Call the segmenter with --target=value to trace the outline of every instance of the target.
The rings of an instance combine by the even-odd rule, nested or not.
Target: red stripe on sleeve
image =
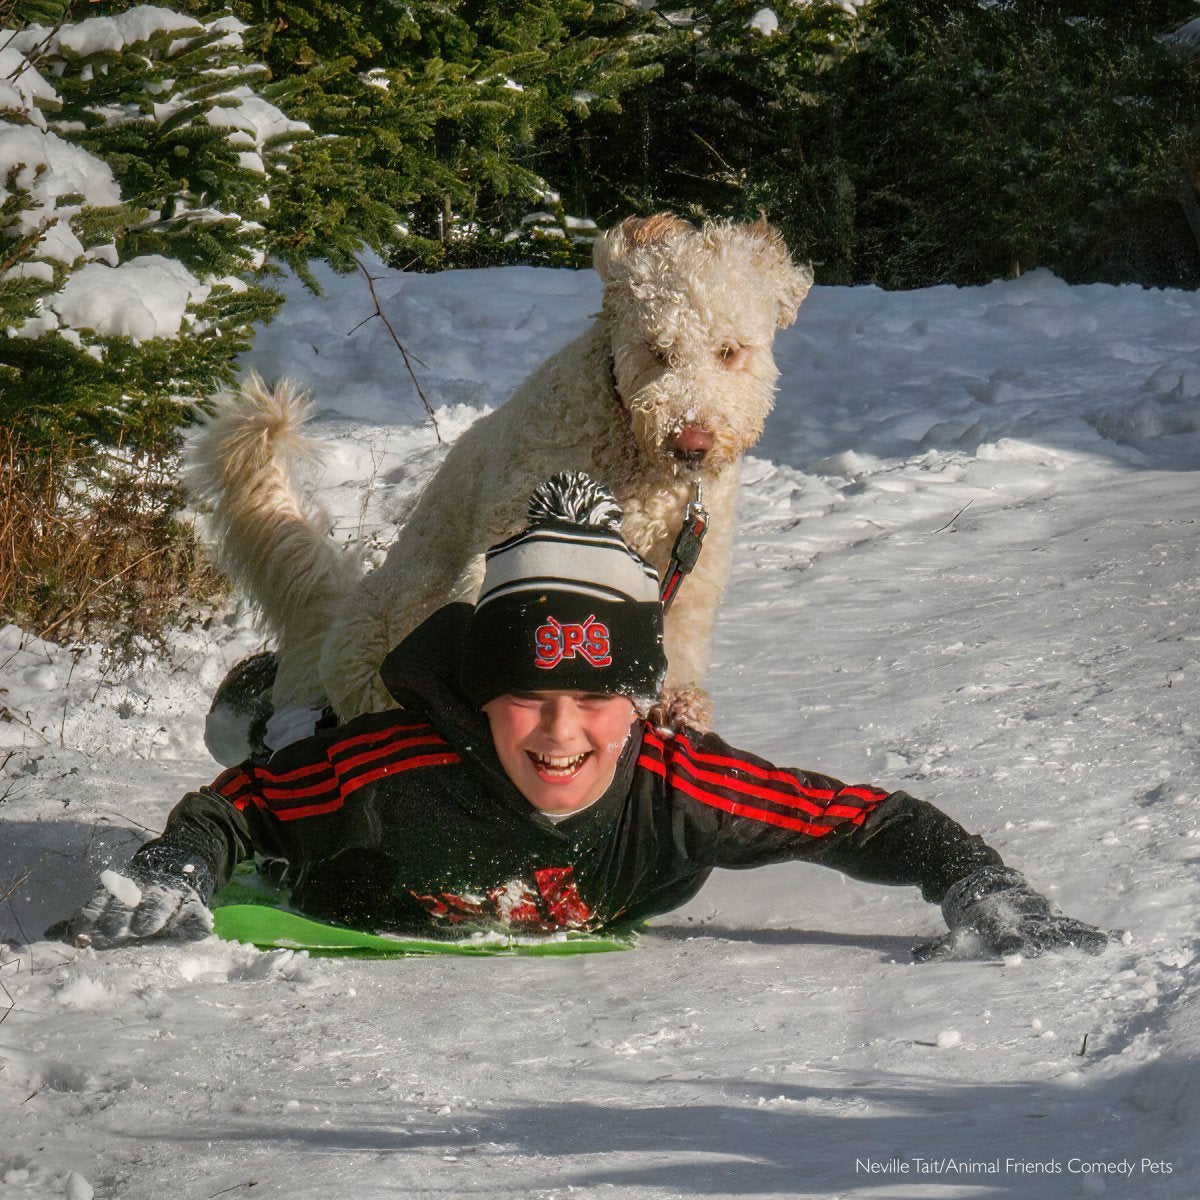
[[[840,789],[807,785],[789,772],[730,756],[698,750],[681,736],[673,740],[678,752],[667,761],[666,742],[647,730],[643,743],[663,755],[661,760],[643,756],[638,763],[663,776],[670,785],[731,812],[736,811],[739,801],[710,792],[703,784],[799,810],[813,817],[848,821],[859,826],[874,808],[887,797],[886,791],[866,786],[844,787]],[[705,770],[697,764],[703,763],[725,768],[728,773]],[[762,820],[764,810],[755,807],[740,815],[753,815]],[[683,787],[683,770],[695,781],[690,788]],[[816,826],[800,820],[809,829],[828,832],[829,826]],[[750,774],[764,783],[759,785],[734,773]],[[781,818],[770,823],[782,824],[799,818]]]
[[[800,832],[815,838],[823,837],[833,831],[833,827],[815,825],[800,819],[749,806],[705,790],[672,773],[668,780],[670,786],[709,806],[740,816]],[[643,755],[639,757],[638,765],[666,778],[667,771],[664,763]]]
[[[235,768],[225,771],[210,787],[231,803],[239,811],[243,811],[251,801],[251,797],[248,793],[253,786],[253,778],[240,768]]]
[[[463,762],[452,750],[444,754],[428,754],[383,766],[361,775],[356,775],[354,779],[338,780],[338,791],[336,796],[316,804],[301,804],[298,808],[278,809],[262,800],[254,799],[280,821],[295,821],[302,817],[313,817],[337,810],[346,802],[346,798],[363,787],[389,775],[397,775],[406,770],[412,770],[419,767],[444,767],[447,763]]]
[[[446,746],[445,740],[435,737],[407,739],[395,744],[376,747],[355,756],[320,763],[321,777],[314,782],[304,786],[273,786],[293,779],[295,773],[290,772],[284,776],[268,776],[262,782],[262,794],[269,799],[282,800],[293,798],[297,799],[326,792],[335,780],[339,781],[351,771],[365,764],[382,760],[403,759],[403,751],[420,746]],[[411,756],[426,759],[431,756]]]
[[[261,771],[276,783],[282,784],[303,778],[323,770],[328,766],[328,762],[344,751],[361,745],[382,742],[386,744],[374,748],[377,753],[418,745],[446,745],[445,741],[427,725],[390,726],[385,729],[363,734],[334,743],[327,747],[324,757],[317,761],[287,771],[273,772],[268,765]],[[390,741],[396,734],[414,730],[426,731],[420,736]]]
[[[412,769],[459,763],[462,758],[447,747],[446,741],[427,724],[396,725],[350,737],[327,746],[319,760],[276,774],[269,767],[233,768],[220,775],[211,787],[241,812],[252,805],[285,821],[337,810],[353,792],[384,777]],[[311,804],[287,804],[311,796],[328,797]],[[422,747],[446,747],[440,751],[422,754],[411,752]],[[419,735],[392,741],[398,733],[421,731]],[[356,754],[344,756],[346,749],[368,747]],[[362,771],[350,779],[345,776],[355,771]],[[374,762],[374,769],[360,770]]]

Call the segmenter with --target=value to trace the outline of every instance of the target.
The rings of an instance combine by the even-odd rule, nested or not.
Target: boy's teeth
[[[582,754],[571,756],[549,756],[540,754],[535,757],[539,765],[552,769],[559,770],[571,769],[581,764],[586,755]]]

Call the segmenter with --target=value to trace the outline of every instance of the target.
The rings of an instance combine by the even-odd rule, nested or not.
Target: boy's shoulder
[[[642,732],[642,756],[646,760],[642,765],[652,767],[660,765],[668,769],[686,764],[702,764],[710,769],[720,771],[772,771],[779,770],[773,764],[758,756],[732,746],[715,732],[697,730],[685,725],[673,731],[661,729],[649,721],[644,721]]]
[[[300,766],[321,760],[338,761],[385,746],[395,749],[424,746],[447,746],[446,739],[425,717],[400,707],[376,712],[366,713],[283,748],[257,769],[259,773],[274,774],[286,773]]]
[[[349,795],[370,784],[397,777],[413,769],[447,767],[461,762],[460,756],[429,722],[401,708],[364,715],[281,749],[264,765],[243,764],[224,773],[210,788],[241,809],[250,805],[266,808],[285,818],[328,812],[341,806]]]

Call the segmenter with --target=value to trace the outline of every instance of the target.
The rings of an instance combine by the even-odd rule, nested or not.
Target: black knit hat
[[[627,695],[638,704],[648,704],[658,697],[666,667],[662,641],[662,610],[657,572],[628,546],[619,532],[622,512],[610,490],[581,472],[562,472],[538,487],[529,501],[527,529],[488,550],[484,581],[461,645],[460,683],[471,701],[480,707],[501,694],[553,690],[570,690]]]

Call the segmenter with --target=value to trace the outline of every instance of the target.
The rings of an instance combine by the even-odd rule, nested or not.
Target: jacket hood
[[[508,778],[495,751],[488,720],[460,689],[457,669],[464,632],[474,606],[457,601],[438,609],[390,652],[379,669],[382,681],[399,706],[424,718],[436,728],[491,793],[548,828],[572,834],[585,817],[612,810],[629,792],[641,742],[640,722],[624,748],[608,791],[594,804],[557,825],[538,812]]]

